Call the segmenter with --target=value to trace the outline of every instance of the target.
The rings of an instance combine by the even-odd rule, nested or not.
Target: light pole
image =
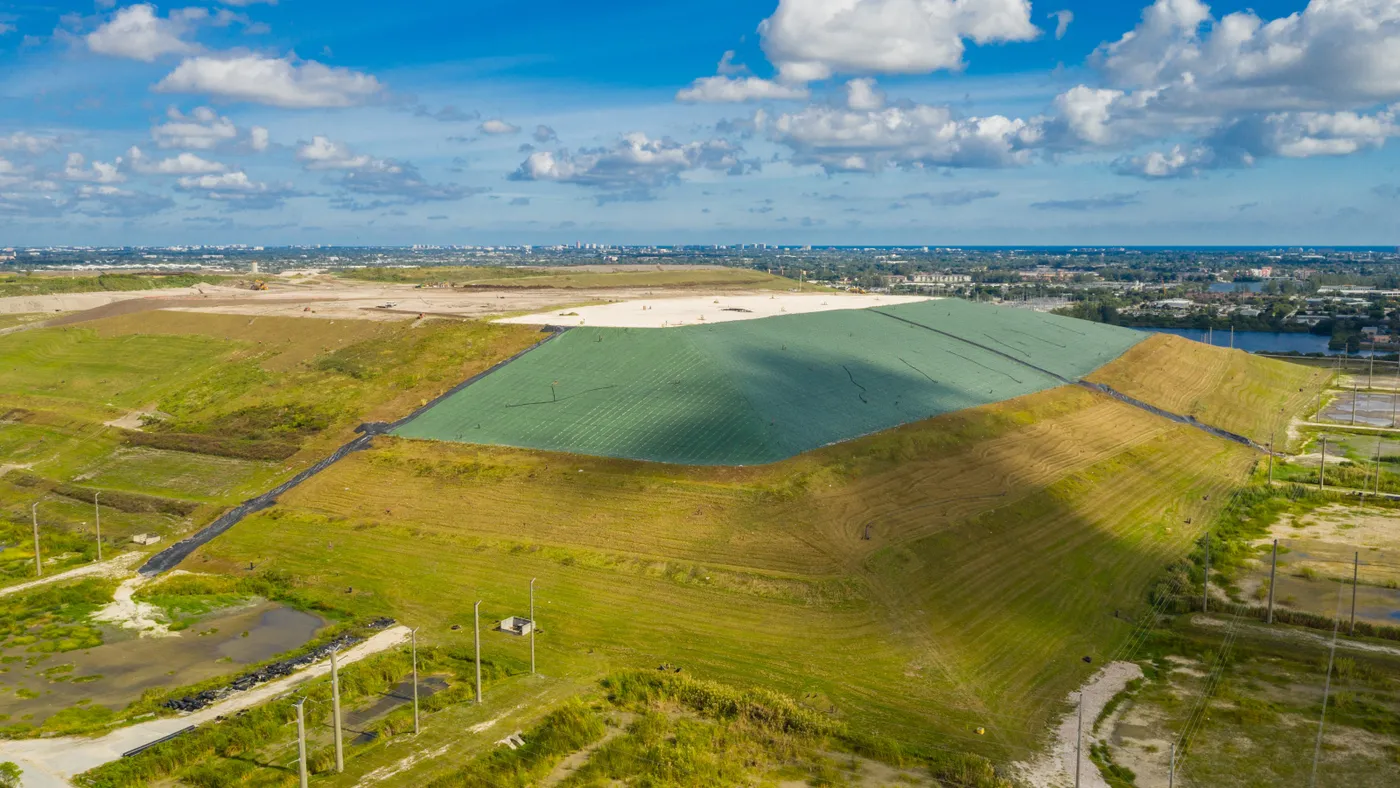
[[[479,609],[481,601],[476,601],[474,608],[474,636],[475,658],[475,686],[476,704],[482,703],[481,677],[480,652],[480,642]]]
[[[418,628],[411,629],[411,652],[413,691],[414,714],[414,731],[415,737],[420,732],[419,717],[418,676],[416,653],[416,635]]]
[[[102,561],[102,547],[100,527],[100,506],[98,502],[100,491],[94,492],[94,501],[96,532],[97,552],[97,561]]]
[[[340,698],[338,674],[338,666],[336,652],[332,650],[331,657],[332,681],[332,703],[334,743],[337,773],[343,773],[343,749],[341,723]]]
[[[536,670],[535,663],[535,635],[537,628],[537,624],[535,618],[534,587],[536,579],[532,578],[529,585],[530,595],[530,619],[531,623],[530,642],[531,668],[531,675],[535,674]]]
[[[35,559],[36,577],[42,577],[42,566],[40,552],[40,546],[39,533],[37,519],[37,502],[31,506]]]
[[[308,774],[307,755],[305,735],[304,708],[305,698],[301,698],[294,704],[296,709],[297,717],[298,748],[299,760],[299,780],[300,788],[308,788]]]

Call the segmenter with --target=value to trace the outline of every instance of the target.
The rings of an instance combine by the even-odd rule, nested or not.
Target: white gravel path
[[[1067,700],[1074,706],[1061,720],[1055,730],[1055,741],[1052,749],[1030,763],[1017,763],[1012,765],[1024,782],[1034,788],[1066,788],[1074,785],[1078,728],[1078,703],[1082,694],[1085,737],[1082,748],[1081,781],[1082,788],[1109,788],[1096,766],[1090,761],[1088,752],[1091,739],[1088,731],[1111,698],[1123,691],[1129,682],[1144,675],[1138,664],[1127,662],[1115,662],[1106,665],[1077,691],[1071,693]]]
[[[126,575],[146,555],[139,552],[128,552],[111,559],[86,565],[26,582],[0,588],[0,597],[28,590],[37,587],[56,582],[86,577],[114,577]]]

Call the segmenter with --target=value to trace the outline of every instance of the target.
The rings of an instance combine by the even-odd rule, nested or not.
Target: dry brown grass
[[[1192,416],[1205,423],[1246,436],[1262,444],[1270,441],[1275,429],[1282,436],[1292,416],[1307,410],[1329,378],[1330,371],[1256,356],[1240,351],[1211,347],[1173,335],[1155,334],[1086,378],[1090,381],[1105,384],[1122,393],[1177,414]]]

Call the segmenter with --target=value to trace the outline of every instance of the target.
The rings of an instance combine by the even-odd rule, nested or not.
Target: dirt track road
[[[304,681],[328,673],[330,668],[329,659],[314,664],[292,675],[235,695],[195,713],[145,722],[119,729],[99,738],[64,737],[0,742],[0,761],[13,761],[21,768],[23,788],[69,788],[71,777],[121,757],[122,753],[160,739],[190,726],[199,725],[256,705],[288,692]],[[378,633],[341,654],[338,659],[342,666],[403,643],[409,638],[409,627],[399,625]]]

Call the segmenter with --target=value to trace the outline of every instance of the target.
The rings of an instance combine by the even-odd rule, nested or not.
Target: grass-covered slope
[[[158,311],[88,322],[81,327],[45,328],[0,336],[0,546],[0,583],[33,575],[29,507],[36,502],[47,572],[87,560],[92,550],[93,495],[101,492],[103,534],[113,548],[134,533],[153,531],[168,537],[212,518],[224,507],[263,492],[351,438],[358,423],[400,418],[451,386],[539,340],[539,333],[526,327],[458,322],[397,323],[212,315]]]
[[[575,328],[480,381],[400,429],[399,435],[685,464],[750,465],[776,461],[811,449],[937,415],[1039,391],[1085,375],[1143,338],[1139,332],[1038,313],[992,307],[950,299],[863,310],[846,310],[666,329]]]
[[[1331,371],[1256,356],[1240,351],[1214,347],[1173,335],[1153,334],[1115,361],[1088,375],[1088,379],[1150,404],[1250,438],[1263,445],[1274,439],[1282,441],[1291,417],[1310,408],[1328,379]]]
[[[1067,693],[1128,640],[1148,587],[1164,565],[1184,554],[1253,461],[1250,450],[1083,389],[1062,387],[905,426],[760,467],[682,466],[427,441],[388,441],[345,459],[201,550],[197,566],[237,572],[251,564],[307,579],[310,594],[384,611],[423,627],[421,637],[470,644],[471,602],[482,598],[484,622],[523,612],[530,578],[538,578],[543,670],[554,676],[597,676],[620,667],[676,663],[701,676],[782,691],[868,731],[918,743],[1025,757]],[[487,643],[494,653],[524,654],[525,645],[500,636]]]

